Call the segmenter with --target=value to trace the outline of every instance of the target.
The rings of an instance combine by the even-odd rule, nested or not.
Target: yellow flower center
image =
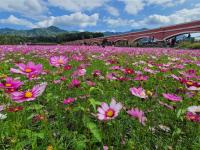
[[[189,85],[193,85],[193,82],[189,81],[186,83]]]
[[[27,73],[29,73],[33,71],[29,68],[26,68],[25,71]]]
[[[106,112],[106,116],[109,117],[113,117],[114,115],[114,111],[111,109],[110,109]]]
[[[147,91],[147,95],[153,96],[152,95],[154,94],[150,91]]]
[[[31,93],[33,92],[27,91],[24,96],[26,97],[24,98],[30,98],[34,95]]]
[[[53,150],[53,146],[51,145],[50,144],[47,148],[47,150]]]
[[[7,87],[11,87],[11,84],[10,83],[6,83],[5,86]]]
[[[58,63],[61,64],[63,64],[63,60],[61,59],[59,59]]]

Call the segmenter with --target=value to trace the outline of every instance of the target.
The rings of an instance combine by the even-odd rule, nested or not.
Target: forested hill
[[[133,30],[126,32],[86,32],[70,31],[64,30],[54,26],[51,26],[47,28],[36,28],[28,30],[19,30],[7,28],[0,29],[0,44],[15,44],[34,43],[48,43],[61,44],[70,41],[86,39],[100,37],[114,35],[126,33],[130,32],[134,32],[146,30],[147,29],[141,29]]]
[[[65,30],[63,30],[59,28],[54,26],[51,26],[47,28],[36,28],[28,30],[17,30],[8,28],[4,28],[0,29],[0,34],[3,35],[12,35],[17,36],[28,37],[32,37],[45,36],[43,35],[48,36],[53,36],[51,37],[64,33],[72,33],[74,32],[69,32]]]

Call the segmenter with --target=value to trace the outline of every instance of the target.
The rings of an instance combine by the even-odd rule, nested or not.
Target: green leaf
[[[103,141],[102,140],[102,136],[100,131],[96,124],[91,121],[87,116],[84,116],[83,119],[84,124],[90,131],[93,135],[98,141],[99,142]]]
[[[101,105],[101,102],[94,100],[96,99],[90,98],[89,101],[92,106],[93,106],[94,110],[96,110],[96,106],[99,105]]]
[[[94,91],[100,91],[102,95],[104,94],[103,90],[99,89],[101,88],[92,87],[89,89],[89,93],[93,92]]]
[[[75,148],[74,146],[75,150],[82,150],[86,149],[86,145],[85,141],[76,141],[75,146],[74,144]]]
[[[90,130],[94,137],[100,142],[102,141],[102,137],[98,128],[96,124],[91,122],[89,122],[88,121],[87,126]]]
[[[33,105],[27,108],[27,110],[39,110],[43,108],[45,106],[42,105],[37,104]]]

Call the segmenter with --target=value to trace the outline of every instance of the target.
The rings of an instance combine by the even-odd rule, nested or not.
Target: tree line
[[[57,44],[62,44],[66,42],[78,40],[93,38],[99,37],[103,37],[104,35],[103,33],[97,32],[76,32],[74,33],[66,33],[60,34],[56,36],[44,36],[30,37],[26,37],[14,35],[0,35],[0,43],[1,45],[6,44],[12,44],[10,45],[19,44],[38,44],[42,43]]]

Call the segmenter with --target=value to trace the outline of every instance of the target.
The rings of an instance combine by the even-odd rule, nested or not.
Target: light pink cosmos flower
[[[11,68],[10,70],[12,73],[16,73],[25,75],[29,78],[34,78],[38,75],[42,73],[43,68],[42,64],[34,64],[33,62],[29,62],[26,64],[21,63],[16,65],[17,66],[20,68],[18,69]]]
[[[96,83],[91,81],[86,81],[87,85],[90,86],[96,86]]]
[[[146,94],[144,89],[140,87],[141,88],[137,88],[133,87],[134,88],[130,88],[130,91],[132,95],[145,99],[148,98],[147,94]]]
[[[0,88],[8,89],[10,91],[15,91],[17,89],[22,85],[23,85],[23,82],[22,82],[18,80],[16,80],[10,77],[7,77],[5,80],[5,82],[0,83]]]
[[[38,96],[42,95],[42,94],[44,91],[47,85],[47,83],[43,83],[38,85],[37,85],[33,87],[33,89],[25,91],[19,92],[15,92],[11,93],[11,99],[16,102],[19,103],[21,103],[27,101],[31,101],[35,100]]]
[[[113,119],[117,117],[119,113],[122,108],[122,104],[120,103],[116,103],[115,99],[112,99],[112,100],[109,106],[107,103],[103,102],[101,105],[101,107],[98,107],[98,113],[97,115],[99,120],[109,120]]]
[[[94,77],[101,76],[101,71],[99,70],[94,70],[96,71],[92,71],[94,72],[92,73]]]
[[[163,92],[163,97],[171,101],[176,102],[182,101],[182,98],[174,94],[164,93]]]
[[[71,56],[73,60],[78,61],[82,61],[84,59],[82,55],[81,57],[81,54],[74,54]]]
[[[0,112],[3,111],[5,106],[4,105],[0,105]]]
[[[154,74],[158,73],[159,72],[145,67],[144,70],[144,71],[149,73]]]
[[[106,76],[107,79],[110,80],[116,80],[117,79],[115,73],[108,73]]]
[[[72,75],[72,77],[75,77],[73,78],[83,76],[86,74],[86,69],[79,69],[75,71],[74,71]]]
[[[147,117],[146,119],[145,115],[143,111],[138,109],[139,108],[132,108],[132,109],[127,111],[127,113],[133,117],[134,118],[138,119],[141,124],[144,125],[145,125],[145,121],[147,121]]]
[[[65,66],[67,64],[68,60],[69,59],[65,56],[52,56],[50,59],[50,63],[51,65],[56,67]]]

